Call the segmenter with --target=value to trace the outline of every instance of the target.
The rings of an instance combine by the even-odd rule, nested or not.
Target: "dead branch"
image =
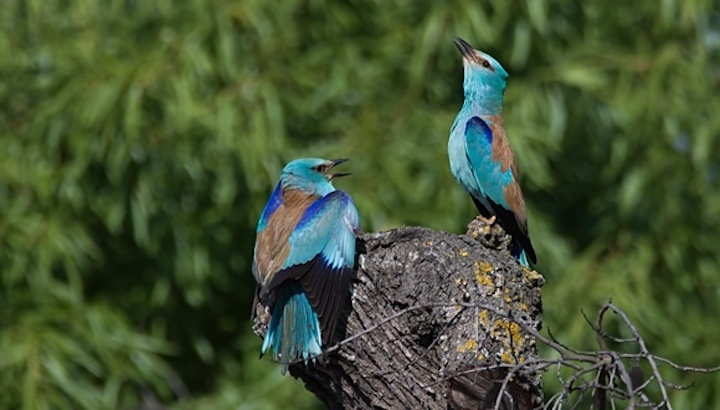
[[[580,351],[559,341],[548,331],[546,336],[540,332],[542,310],[540,292],[544,279],[536,272],[523,269],[507,252],[507,238],[499,227],[478,219],[471,223],[468,235],[453,235],[421,228],[400,228],[389,232],[364,235],[359,242],[358,268],[352,298],[333,345],[307,363],[296,363],[290,366],[290,374],[298,378],[330,408],[518,409],[613,408],[671,408],[668,390],[682,390],[690,387],[673,384],[664,379],[659,365],[689,372],[710,373],[720,369],[683,366],[651,353],[637,328],[621,309],[609,302],[601,307],[594,322],[585,317],[597,340],[598,351]],[[562,387],[561,391],[543,401],[541,374],[553,369]],[[622,338],[603,331],[612,314],[630,331],[632,338]],[[269,317],[267,307],[256,305],[255,332],[263,336]],[[558,358],[546,359],[537,356],[536,343],[544,343],[557,354]],[[637,353],[621,353],[608,347],[608,343],[636,347]],[[650,399],[653,386],[661,393],[657,400]],[[650,370],[648,378],[644,377],[643,367]]]

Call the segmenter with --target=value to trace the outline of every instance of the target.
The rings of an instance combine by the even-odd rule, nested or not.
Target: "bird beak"
[[[350,160],[346,158],[342,158],[340,159],[334,159],[329,161],[331,164],[330,169],[338,165],[346,162]]]
[[[331,180],[338,177],[342,177],[347,176],[352,174],[349,172],[343,172],[341,173],[327,174],[326,177],[329,180]]]
[[[342,173],[326,174],[326,179],[331,180],[334,178],[341,177],[349,175],[351,175],[351,173],[347,172],[340,172]],[[350,160],[346,158],[341,158],[343,159],[338,159],[330,160],[331,166],[327,169],[331,169],[338,165],[348,161]]]
[[[474,49],[471,45],[461,38],[458,37],[453,40],[453,42],[456,46],[465,59],[472,60],[474,57]]]

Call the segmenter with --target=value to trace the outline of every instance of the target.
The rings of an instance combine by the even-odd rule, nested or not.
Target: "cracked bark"
[[[506,379],[507,366],[537,359],[535,340],[518,325],[520,321],[539,330],[542,312],[540,290],[544,280],[538,273],[524,269],[507,251],[508,239],[499,226],[477,219],[469,225],[468,235],[457,235],[415,227],[404,227],[386,232],[365,234],[358,241],[358,262],[351,297],[334,338],[335,342],[348,339],[314,363],[290,365],[290,374],[304,381],[307,389],[312,392],[331,409],[358,408],[492,409],[498,402],[501,409],[531,409],[542,403],[540,375],[521,366]],[[270,317],[267,308],[257,304],[254,331],[263,337]]]

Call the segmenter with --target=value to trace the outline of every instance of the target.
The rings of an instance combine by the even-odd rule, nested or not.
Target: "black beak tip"
[[[464,57],[468,57],[472,56],[472,53],[474,49],[470,44],[461,38],[460,37],[456,37],[453,41],[453,42]]]
[[[347,158],[342,158],[338,159],[333,159],[329,161],[333,164],[332,165],[331,168],[343,163],[344,163],[350,160]]]

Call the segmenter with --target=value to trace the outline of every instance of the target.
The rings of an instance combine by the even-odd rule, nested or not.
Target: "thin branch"
[[[669,359],[654,355],[650,355],[655,360],[671,366],[672,367],[678,370],[689,372],[700,373],[715,373],[720,371],[720,366],[709,368],[704,368],[687,366],[679,365],[670,360]]]
[[[670,402],[664,382],[661,382],[662,378],[656,362],[648,350],[644,341],[637,329],[624,312],[611,303],[609,302],[599,311],[601,316],[607,309],[612,310],[617,315],[621,317],[625,324],[630,330],[635,337],[640,348],[642,354],[644,354],[651,368],[653,375],[657,378],[663,400],[666,405],[668,410],[672,410],[672,406]]]

